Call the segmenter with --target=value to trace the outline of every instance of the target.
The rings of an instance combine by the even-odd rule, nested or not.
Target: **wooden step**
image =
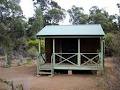
[[[45,74],[43,75],[51,74],[51,72],[40,71],[39,74]]]
[[[51,68],[41,68],[38,70],[51,70]]]

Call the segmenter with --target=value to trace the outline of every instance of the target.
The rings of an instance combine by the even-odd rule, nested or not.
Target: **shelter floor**
[[[99,66],[97,65],[92,66],[88,65],[87,66],[85,65],[78,66],[78,65],[64,64],[58,64],[60,65],[56,64],[55,64],[53,68],[55,69],[64,70],[100,70]],[[52,67],[51,63],[46,63],[42,65],[41,64],[40,69],[48,69],[52,68]]]

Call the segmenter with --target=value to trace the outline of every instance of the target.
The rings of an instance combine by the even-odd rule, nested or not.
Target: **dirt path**
[[[55,75],[54,77],[46,76],[41,76],[37,77],[35,73],[36,73],[36,67],[33,63],[33,65],[27,65],[15,67],[9,68],[1,68],[0,66],[0,78],[3,78],[9,80],[13,80],[15,82],[20,82],[24,83],[25,87],[30,88],[30,90],[98,90],[97,86],[98,86],[99,82],[98,84],[98,76],[91,74],[78,74],[69,76],[64,74],[60,75]]]

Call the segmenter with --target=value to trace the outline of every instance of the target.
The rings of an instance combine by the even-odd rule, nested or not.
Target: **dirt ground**
[[[82,73],[70,75],[70,76],[66,74],[61,74],[53,76],[55,77],[45,76],[36,76],[36,68],[35,64],[31,64],[33,65],[26,65],[15,67],[8,68],[4,68],[0,67],[0,78],[10,80],[14,80],[12,81],[16,84],[17,83],[21,83],[19,82],[23,83],[23,84],[26,89],[27,90],[98,90],[100,85],[99,80],[100,76],[98,76],[94,74],[90,73],[89,74],[87,73],[82,74],[84,73]],[[111,65],[109,61],[110,58],[106,58],[108,59],[108,62],[104,64],[108,67],[111,67]],[[4,89],[1,89],[1,85],[0,88],[0,90],[2,90]]]

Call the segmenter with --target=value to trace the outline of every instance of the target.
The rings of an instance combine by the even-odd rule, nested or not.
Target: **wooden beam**
[[[80,52],[80,39],[78,39],[78,60],[77,58],[78,62],[78,66],[80,66],[81,62],[81,58],[80,55],[81,57]]]

